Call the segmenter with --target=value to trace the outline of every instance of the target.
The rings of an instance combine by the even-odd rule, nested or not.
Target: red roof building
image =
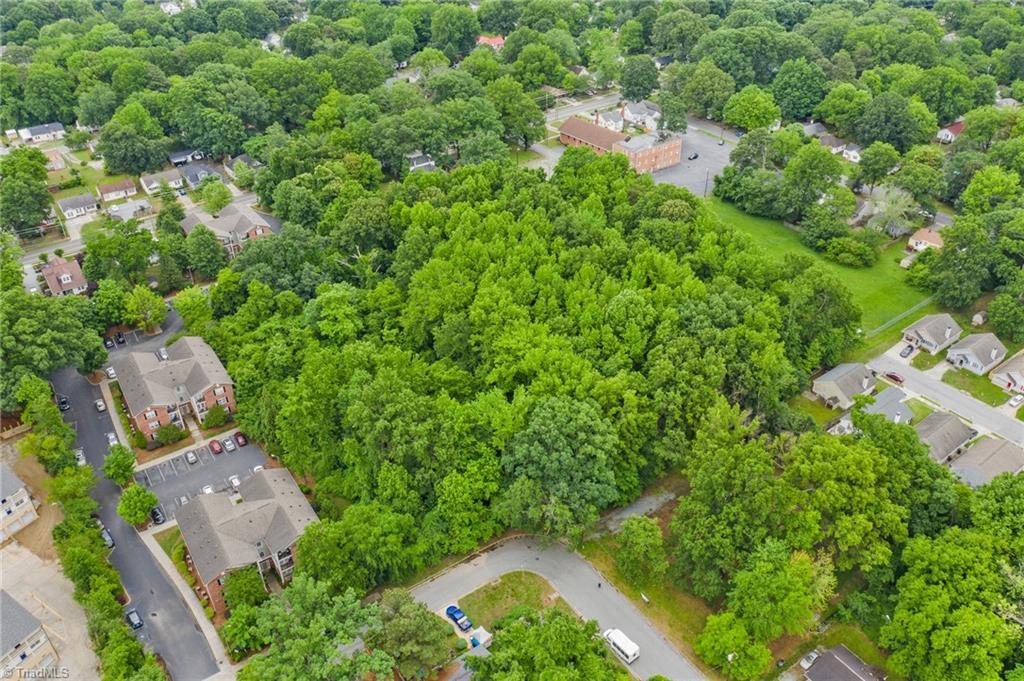
[[[500,51],[504,44],[505,40],[503,36],[486,36],[482,35],[478,37],[476,44],[479,46],[482,45],[487,45],[491,47],[496,51]]]

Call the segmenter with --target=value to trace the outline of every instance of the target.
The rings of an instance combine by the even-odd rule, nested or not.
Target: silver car
[[[108,443],[108,446],[113,446],[119,444],[117,436],[114,432],[107,432],[106,435]]]
[[[108,379],[115,379],[116,377],[116,373],[115,369],[111,366],[110,366],[106,368],[105,372]]]
[[[94,404],[97,411],[100,412],[106,412],[106,406],[104,401],[102,398],[96,400]]]
[[[222,444],[227,452],[232,452],[237,449],[236,445],[233,439],[229,437],[222,440]]]
[[[166,347],[161,347],[157,352],[157,354],[160,359],[165,361],[169,359],[169,355]]]
[[[195,464],[199,461],[194,450],[190,450],[186,452],[185,458],[188,464]]]

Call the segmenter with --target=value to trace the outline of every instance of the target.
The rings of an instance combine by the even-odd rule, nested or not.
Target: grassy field
[[[166,554],[173,559],[173,548],[181,539],[181,535],[180,531],[177,527],[173,527],[154,534],[154,538]]]
[[[935,411],[934,409],[920,399],[909,399],[905,404],[910,408],[913,415],[913,423],[917,423]]]
[[[1000,388],[992,383],[986,376],[978,376],[964,369],[951,369],[944,374],[942,378],[943,382],[967,392],[977,399],[992,406],[998,406],[1003,404],[1011,398]]]
[[[520,149],[517,147],[510,147],[509,153],[512,160],[519,164],[523,164],[533,160],[541,158],[541,154],[537,152],[528,149],[524,150]]]
[[[107,175],[103,170],[87,167],[77,167],[84,185],[82,185],[62,190],[52,195],[55,201],[82,194],[89,193],[96,195],[95,189],[98,184],[109,184],[130,178],[130,175]],[[66,169],[50,172],[47,180],[49,184],[57,184],[71,177],[70,169]]]
[[[800,242],[798,233],[784,226],[781,221],[751,216],[728,204],[711,198],[712,208],[724,222],[751,236],[757,245],[766,252],[780,257],[791,254],[800,254],[811,257],[828,270],[836,274],[846,285],[863,312],[863,330],[868,333],[901,314],[913,306],[927,299],[928,293],[911,287],[904,282],[905,272],[898,266],[904,249],[899,242],[882,251],[878,262],[872,268],[852,268],[839,265],[826,259],[805,246]],[[896,340],[900,336],[896,328]]]
[[[516,606],[524,605],[537,610],[554,607],[575,616],[572,610],[544,578],[534,573],[526,572],[511,572],[504,575],[496,581],[482,587],[459,600],[459,606],[474,624],[490,630],[495,622],[505,616]]]
[[[828,407],[819,400],[811,400],[801,394],[789,400],[789,405],[795,409],[804,413],[810,416],[818,426],[823,426],[836,417],[838,413]]]
[[[944,358],[944,353],[938,353],[935,355],[921,351],[911,360],[911,365],[915,368],[923,371],[934,367],[940,363]]]

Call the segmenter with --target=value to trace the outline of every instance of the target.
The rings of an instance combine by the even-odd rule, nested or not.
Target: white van
[[[633,663],[639,656],[639,646],[629,639],[624,633],[617,629],[610,629],[603,632],[603,637],[608,643],[616,654],[625,662],[629,664]]]

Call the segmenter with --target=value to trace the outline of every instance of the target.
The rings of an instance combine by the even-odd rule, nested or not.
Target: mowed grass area
[[[494,623],[509,613],[513,608],[522,605],[538,610],[554,607],[574,616],[573,611],[544,578],[532,572],[511,572],[504,575],[496,581],[486,585],[458,600],[459,607],[475,625],[491,630]]]
[[[932,407],[920,399],[913,398],[904,402],[911,410],[913,417],[913,423],[917,423],[922,420],[935,411]]]
[[[819,427],[822,427],[837,417],[840,413],[828,407],[820,400],[811,400],[803,395],[799,395],[789,400],[789,405],[795,409],[809,415]]]
[[[977,399],[992,406],[1000,406],[1009,400],[1010,396],[1000,388],[991,382],[987,376],[978,376],[964,369],[952,369],[943,374],[942,381],[954,387],[967,392]]]
[[[826,259],[801,243],[797,232],[786,227],[781,221],[751,216],[732,205],[710,198],[712,208],[722,221],[751,236],[758,247],[767,253],[781,257],[790,254],[801,254],[812,258],[839,277],[851,292],[854,300],[862,309],[862,327],[865,333],[877,328],[928,298],[928,293],[909,286],[905,281],[905,271],[898,267],[904,248],[899,241],[882,252],[877,263],[872,268],[854,268],[842,266]]]
[[[887,678],[891,681],[901,681],[904,677],[896,672],[888,666],[888,656],[858,627],[847,624],[833,624],[818,640],[818,644],[828,649],[842,643],[866,663],[887,671]]]
[[[175,545],[182,540],[180,531],[177,527],[173,527],[154,534],[154,538],[166,554],[173,559],[173,550]]]
[[[915,368],[924,371],[932,368],[939,364],[944,358],[946,352],[941,352],[934,355],[922,351],[915,355],[911,361],[911,365]]]

